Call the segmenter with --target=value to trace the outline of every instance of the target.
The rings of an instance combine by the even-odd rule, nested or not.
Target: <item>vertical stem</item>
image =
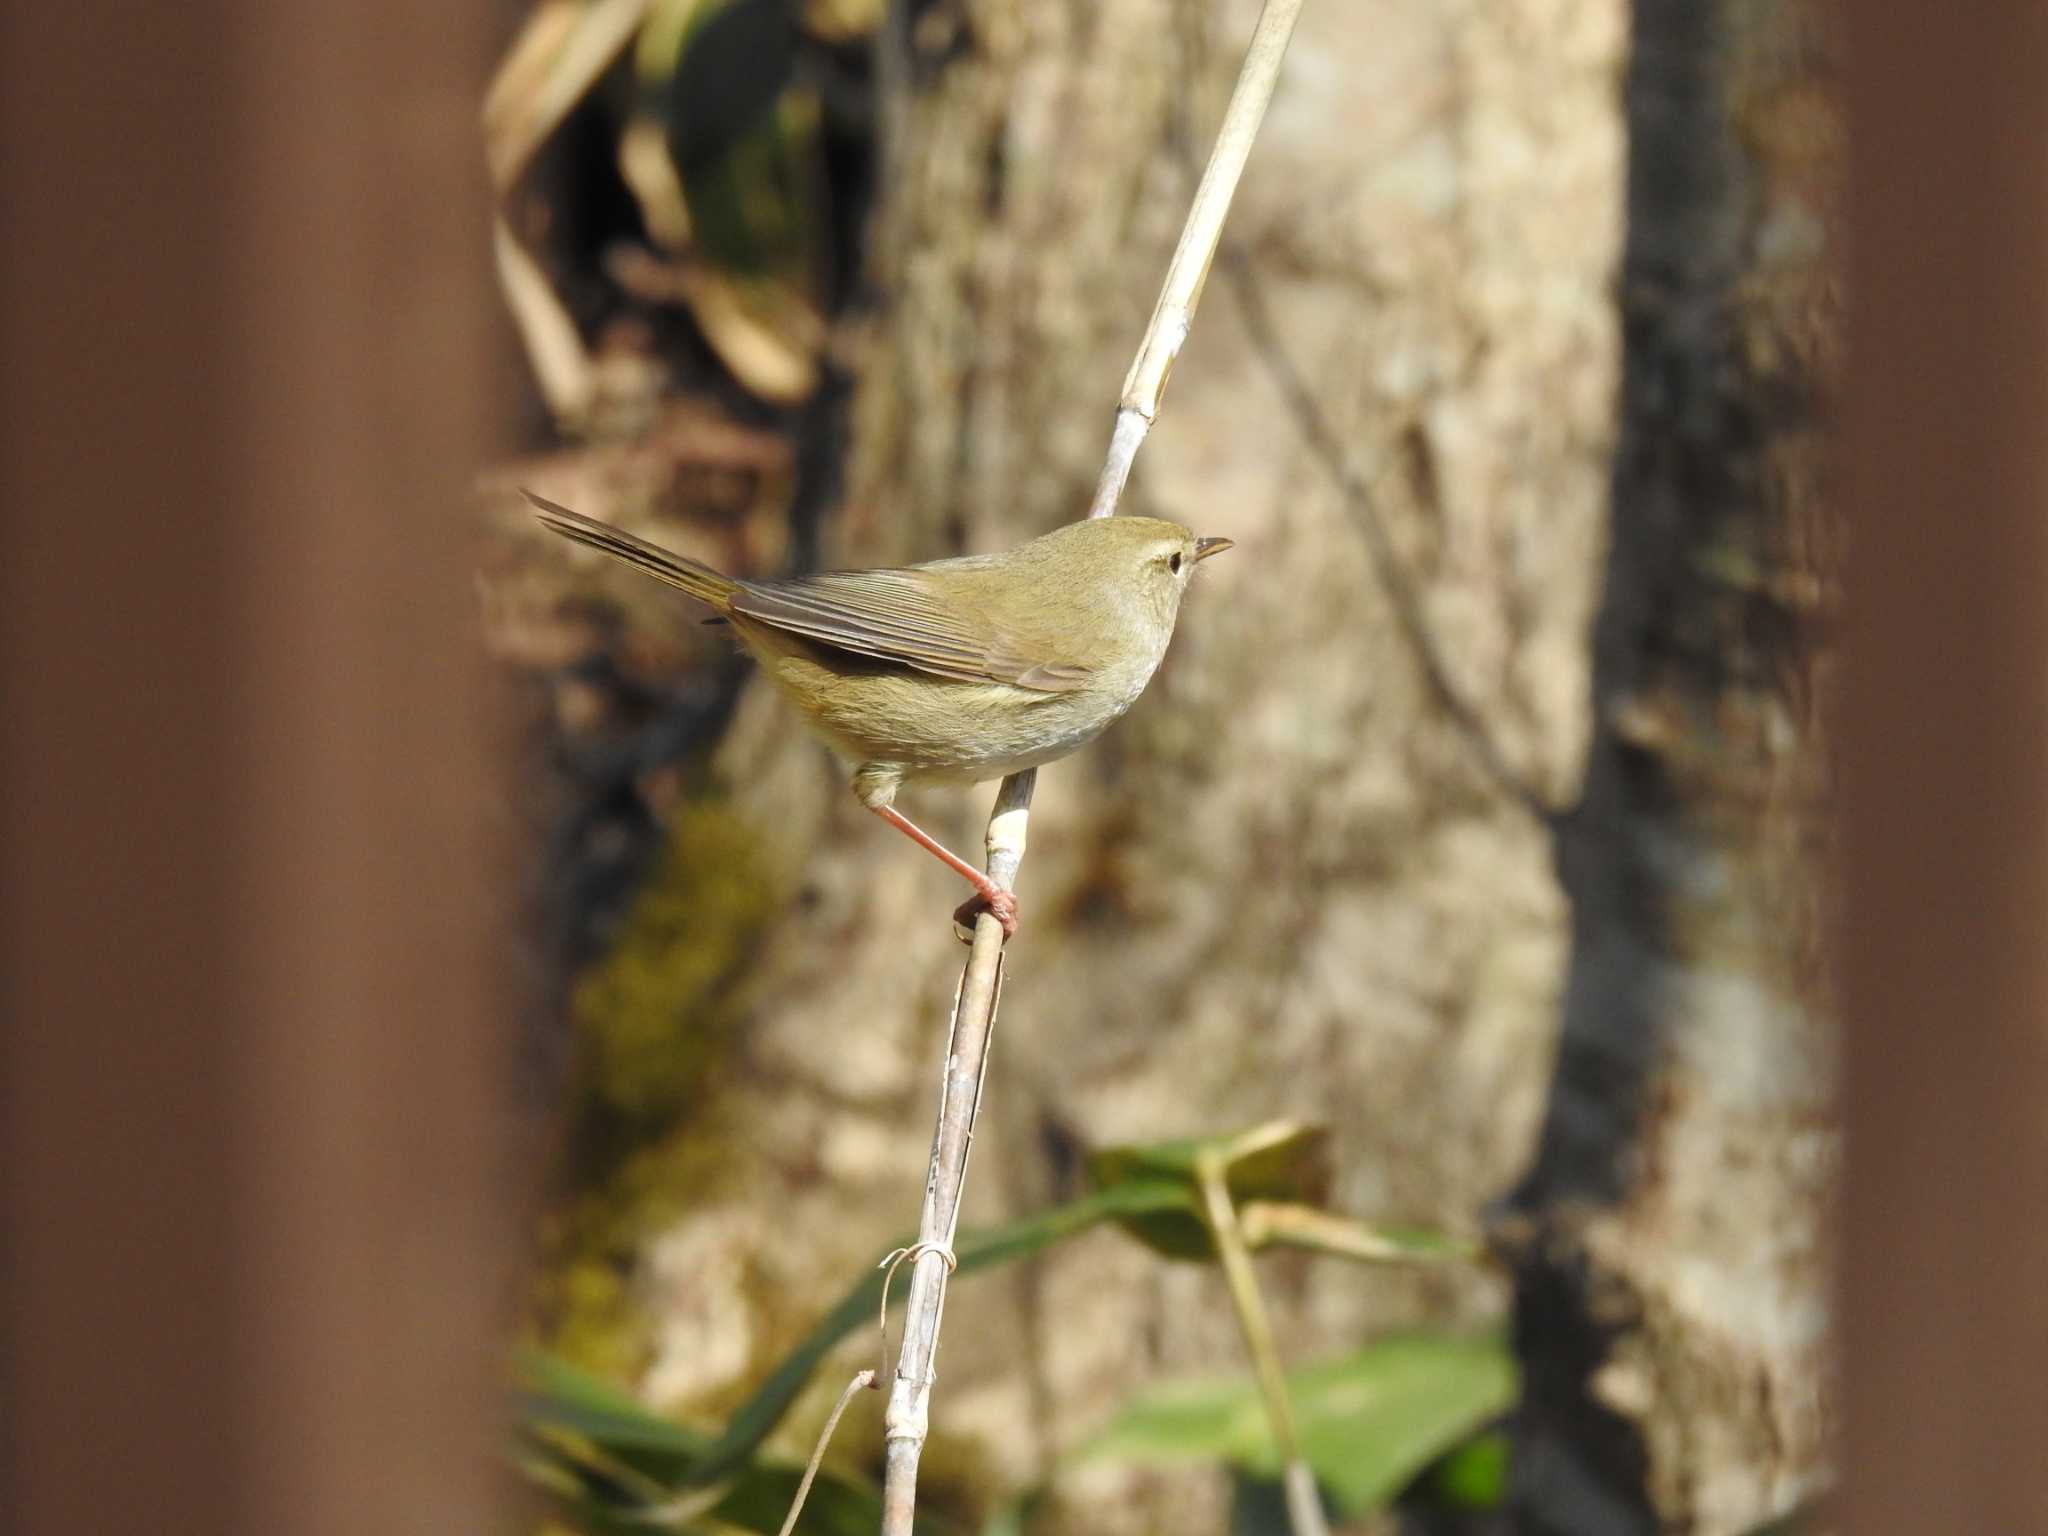
[[[1254,30],[1243,65],[1140,347],[1125,382],[1108,455],[1088,516],[1102,517],[1114,514],[1138,450],[1158,413],[1166,384],[1192,322],[1238,182],[1273,93],[1284,54],[1302,6],[1302,0],[1267,0]]]
[[[1204,1215],[1221,1261],[1234,1309],[1250,1355],[1284,1473],[1284,1485],[1290,1525],[1296,1536],[1328,1536],[1312,1471],[1304,1460],[1286,1382],[1251,1260],[1228,1188],[1224,1164],[1209,1154],[1198,1159],[1196,1171],[1204,1202]]]
[[[917,1468],[929,1425],[929,1400],[953,1243],[973,1130],[1001,988],[1003,937],[1001,924],[985,912],[979,918],[953,1016],[941,1087],[941,1099],[918,1231],[919,1252],[913,1263],[902,1344],[884,1420],[886,1449],[883,1524],[884,1536],[909,1536],[914,1511]],[[987,829],[987,873],[1001,889],[1013,889],[1024,851],[1028,811],[1035,783],[1035,769],[1004,779]]]
[[[1001,983],[1003,936],[996,918],[980,917],[954,1013],[908,1300],[903,1342],[885,1416],[884,1536],[910,1536],[918,1466],[929,1427],[929,1402],[952,1243]],[[1110,449],[1089,516],[1113,515],[1139,447],[1157,414],[1167,377],[1189,330],[1232,197],[1271,96],[1303,0],[1267,0],[1140,349],[1126,381]],[[1002,889],[1013,889],[1024,847],[1035,769],[1003,780],[987,832],[988,874]],[[1312,1485],[1289,1464],[1289,1505],[1300,1536],[1320,1536],[1322,1524]],[[1298,1511],[1302,1486],[1307,1490],[1308,1514]]]

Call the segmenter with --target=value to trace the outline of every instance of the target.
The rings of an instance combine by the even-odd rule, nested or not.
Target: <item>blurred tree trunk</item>
[[[1815,1494],[1828,1476],[1828,1205],[1834,1168],[1828,987],[1818,964],[1826,759],[1817,698],[1825,689],[1835,544],[1820,417],[1832,370],[1837,135],[1822,18],[1802,0],[1638,0],[1626,103],[1630,130],[1629,231],[1623,266],[1623,387],[1606,592],[1593,647],[1595,727],[1582,802],[1560,834],[1560,872],[1574,910],[1571,967],[1555,1083],[1537,1161],[1498,1230],[1516,1256],[1517,1336],[1527,1375],[1516,1474],[1517,1529],[1556,1533],[1745,1530]]]

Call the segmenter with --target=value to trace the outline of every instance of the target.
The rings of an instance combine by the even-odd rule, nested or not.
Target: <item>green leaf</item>
[[[1479,1434],[1451,1450],[1432,1470],[1427,1484],[1439,1502],[1453,1508],[1472,1510],[1498,1509],[1505,1502],[1511,1443],[1505,1433],[1492,1431]]]
[[[1224,1136],[1105,1148],[1090,1155],[1086,1164],[1092,1180],[1105,1191],[1132,1181],[1178,1183],[1189,1192],[1185,1207],[1138,1213],[1122,1219],[1122,1225],[1142,1243],[1168,1258],[1206,1260],[1214,1255],[1198,1187],[1198,1167],[1206,1157],[1221,1164],[1234,1203],[1254,1201],[1320,1206],[1327,1200],[1331,1176],[1327,1127],[1278,1121]]]
[[[1381,1507],[1422,1470],[1512,1404],[1516,1390],[1515,1366],[1503,1340],[1416,1333],[1386,1338],[1351,1356],[1301,1369],[1287,1378],[1304,1455],[1336,1507],[1349,1519]],[[1140,1393],[1080,1453],[1086,1459],[1118,1459],[1154,1463],[1223,1459],[1261,1476],[1277,1476],[1280,1468],[1256,1383],[1248,1378],[1216,1382],[1172,1384]]]
[[[623,1456],[689,1463],[700,1459],[711,1444],[710,1438],[654,1413],[622,1389],[540,1351],[524,1351],[516,1364],[525,1399],[523,1418],[527,1424],[574,1432]]]

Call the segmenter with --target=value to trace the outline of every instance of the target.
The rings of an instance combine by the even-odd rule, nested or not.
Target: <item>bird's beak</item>
[[[1234,547],[1234,541],[1230,538],[1218,536],[1201,537],[1196,540],[1194,559],[1198,562],[1206,559],[1213,555]]]

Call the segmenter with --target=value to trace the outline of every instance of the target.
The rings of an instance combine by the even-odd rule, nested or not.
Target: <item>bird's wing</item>
[[[947,602],[918,573],[901,569],[821,573],[786,581],[742,584],[730,603],[733,615],[841,650],[954,680],[999,682],[1032,691],[1061,694],[1086,686],[1089,670],[1066,657],[1032,656],[984,616]]]

